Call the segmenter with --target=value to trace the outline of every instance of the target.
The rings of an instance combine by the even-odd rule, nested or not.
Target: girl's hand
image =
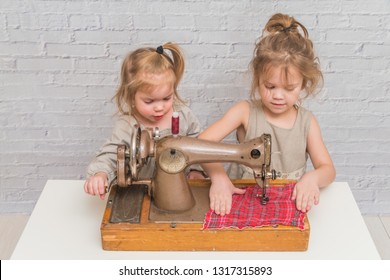
[[[193,170],[192,170],[188,173],[187,178],[188,179],[204,179],[206,178],[201,171]]]
[[[296,201],[296,205],[297,209],[305,213],[309,211],[313,205],[317,205],[319,202],[320,192],[318,184],[315,182],[314,178],[307,173],[301,179],[301,180],[296,183],[291,199]]]
[[[86,181],[84,184],[84,191],[89,194],[94,195],[99,195],[102,200],[105,198],[105,192],[106,188],[108,185],[108,178],[107,174],[103,172],[99,172],[92,176],[88,179]]]
[[[217,183],[212,182],[209,195],[210,197],[210,208],[215,211],[216,214],[223,216],[230,213],[231,208],[232,204],[232,194],[244,194],[246,190],[242,189],[236,188],[228,177],[224,178],[224,179],[220,178]]]

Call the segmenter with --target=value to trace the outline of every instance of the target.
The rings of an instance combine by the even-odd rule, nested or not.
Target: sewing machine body
[[[168,250],[172,251],[185,250],[226,250],[235,251],[239,250],[258,251],[302,251],[307,249],[310,230],[309,224],[306,217],[305,230],[287,226],[248,228],[241,230],[231,228],[211,230],[202,230],[205,213],[209,210],[209,180],[186,180],[185,169],[192,164],[214,162],[234,162],[246,165],[254,170],[254,180],[235,180],[234,185],[256,185],[263,189],[262,203],[267,204],[266,190],[271,179],[274,184],[282,185],[283,181],[274,181],[277,173],[270,169],[271,151],[271,140],[269,135],[264,135],[243,144],[232,144],[218,143],[187,137],[171,136],[158,139],[152,131],[137,129],[129,147],[118,147],[117,181],[112,185],[101,227],[102,241],[104,250]],[[154,156],[156,165],[153,179],[138,179],[139,170]]]

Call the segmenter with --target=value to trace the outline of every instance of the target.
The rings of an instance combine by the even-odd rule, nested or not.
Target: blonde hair
[[[113,98],[117,105],[119,112],[123,114],[131,114],[135,93],[140,89],[154,86],[150,81],[144,78],[145,74],[161,74],[167,71],[171,73],[168,81],[173,83],[175,101],[184,102],[179,95],[177,89],[179,83],[183,75],[185,66],[183,53],[178,45],[174,43],[169,42],[157,48],[144,47],[146,48],[140,48],[128,54],[122,63],[120,80],[120,84]],[[171,56],[167,54],[166,50],[170,50]]]
[[[293,66],[299,71],[303,78],[302,88],[306,93],[305,98],[316,93],[317,88],[323,81],[323,77],[317,57],[315,55],[312,41],[309,38],[308,32],[306,28],[292,17],[288,15],[277,13],[270,18],[263,31],[262,35],[257,42],[254,52],[254,56],[250,64],[253,74],[251,92],[251,98],[256,100],[256,93],[259,87],[259,77],[263,75],[266,77],[271,67],[283,66],[285,78],[287,78],[289,66]]]

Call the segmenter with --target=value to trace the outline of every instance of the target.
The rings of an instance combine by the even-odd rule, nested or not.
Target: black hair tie
[[[162,54],[163,54],[163,46],[158,46],[156,50],[157,53]]]

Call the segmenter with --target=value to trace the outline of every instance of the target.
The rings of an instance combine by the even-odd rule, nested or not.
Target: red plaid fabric
[[[266,189],[269,197],[269,202],[265,205],[261,205],[261,199],[255,195],[262,193],[262,189],[255,186],[247,186],[246,191],[244,195],[233,195],[232,200],[232,208],[230,214],[222,216],[218,215],[211,209],[206,213],[203,228],[204,229],[236,228],[241,229],[247,227],[275,226],[282,225],[295,226],[304,231],[304,222],[305,214],[296,209],[295,202],[291,198],[295,183],[291,183],[284,186],[272,186]]]

